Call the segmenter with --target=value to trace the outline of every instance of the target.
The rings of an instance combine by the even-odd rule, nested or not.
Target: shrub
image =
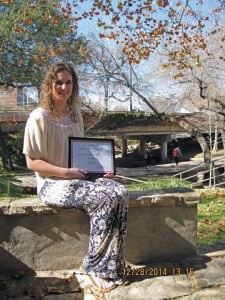
[[[21,128],[15,133],[8,133],[6,139],[7,144],[11,155],[12,163],[17,165],[20,166],[26,166],[25,155],[24,157],[23,150],[23,146],[24,132],[24,128],[25,127]]]

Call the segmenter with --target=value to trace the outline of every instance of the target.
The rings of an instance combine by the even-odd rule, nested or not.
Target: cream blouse
[[[76,114],[77,122],[74,122],[69,116],[63,117],[56,121],[52,118],[49,112],[39,107],[34,110],[30,115],[25,128],[24,142],[23,153],[28,156],[32,158],[40,159],[48,162],[56,166],[68,168],[69,137],[80,137],[84,135],[83,121],[82,116],[80,111],[77,111]],[[41,188],[46,180],[56,180],[59,178],[53,177],[48,177],[41,173],[35,172],[37,180],[37,191],[39,192]]]

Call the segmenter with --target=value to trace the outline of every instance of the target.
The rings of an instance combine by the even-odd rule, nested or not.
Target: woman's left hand
[[[106,173],[106,175],[105,173],[103,177],[106,178],[112,179],[116,176],[112,173]]]

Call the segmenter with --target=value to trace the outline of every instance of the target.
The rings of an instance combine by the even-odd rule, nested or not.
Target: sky
[[[79,21],[78,33],[81,34],[86,34],[89,32],[98,31],[98,29],[95,25],[97,18],[101,19],[102,20],[107,21],[107,15],[106,17],[103,13],[99,13],[101,14],[99,15],[92,20],[86,19]],[[189,0],[190,5],[194,5],[195,9],[198,10],[204,11],[205,13],[209,13],[216,5],[218,1],[216,0],[202,0],[202,5],[196,5],[196,4],[198,0]],[[80,6],[81,11],[89,11],[90,7],[90,6],[93,2],[93,0],[85,0],[81,3],[79,3],[79,8]],[[169,0],[170,5],[172,4],[174,8],[177,8],[176,4],[179,0]],[[155,15],[155,16],[164,18],[162,12],[161,13],[159,9],[158,11]],[[121,2],[118,0],[113,0],[112,3],[115,4],[115,8],[117,6],[118,2]],[[181,3],[185,3],[187,1],[185,0],[180,0]],[[157,2],[158,1],[153,1],[153,6],[154,4],[158,7],[155,3]],[[145,2],[145,0],[141,0],[140,2]],[[121,1],[124,2],[124,0]]]

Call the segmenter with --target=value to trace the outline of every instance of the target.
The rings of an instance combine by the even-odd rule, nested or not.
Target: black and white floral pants
[[[83,267],[89,274],[103,278],[110,278],[114,279],[123,277],[125,267],[124,250],[128,205],[128,193],[124,186],[111,179],[100,178],[93,182],[82,180],[68,180],[46,181],[39,194],[40,200],[46,204],[51,206],[55,206],[67,208],[75,208],[86,212],[90,218],[90,230],[89,253],[84,257]]]

